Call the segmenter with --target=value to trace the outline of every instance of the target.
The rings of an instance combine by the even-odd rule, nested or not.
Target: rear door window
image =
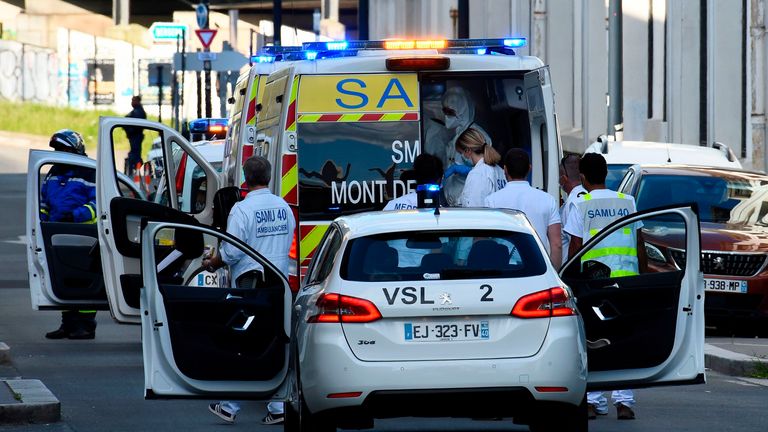
[[[492,230],[447,231],[413,231],[382,234],[358,238],[349,242],[345,250],[340,275],[346,280],[363,282],[386,281],[443,280],[491,278],[511,278],[537,276],[546,273],[546,264],[541,251],[533,235],[527,233]]]

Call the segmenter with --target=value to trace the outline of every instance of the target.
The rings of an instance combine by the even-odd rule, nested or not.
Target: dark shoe
[[[47,333],[46,332],[45,337],[48,339],[63,339],[68,337],[69,336],[69,332],[61,328],[58,329]]]
[[[285,418],[284,414],[276,414],[268,413],[262,420],[262,424],[269,425],[281,424],[284,423]]]
[[[589,420],[593,420],[597,418],[597,413],[596,409],[593,404],[588,404],[587,410],[588,414],[588,418]]]
[[[208,407],[209,411],[228,423],[234,423],[236,417],[236,413],[231,412],[224,407],[223,407],[221,403],[211,403]]]
[[[617,418],[620,420],[630,420],[635,419],[635,414],[631,407],[621,404],[617,404]]]
[[[83,329],[79,329],[69,333],[68,338],[70,339],[77,340],[94,339],[95,337],[95,331],[88,331]]]

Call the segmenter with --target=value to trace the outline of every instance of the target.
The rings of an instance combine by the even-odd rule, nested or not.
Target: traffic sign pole
[[[205,96],[205,113],[208,118],[212,117],[211,85],[211,62],[207,59],[204,63]],[[205,16],[203,29],[209,29],[209,0],[202,0],[201,5],[205,8],[204,12]],[[204,52],[210,52],[210,43],[215,33],[215,31],[208,43],[204,48]],[[201,24],[201,19],[198,19],[198,24]]]

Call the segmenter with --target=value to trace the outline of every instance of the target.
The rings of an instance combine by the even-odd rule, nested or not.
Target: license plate
[[[747,281],[733,280],[704,278],[705,286],[705,291],[739,293],[747,293]]]
[[[488,321],[483,321],[467,322],[464,321],[460,322],[424,323],[404,323],[404,338],[406,342],[433,342],[456,341],[483,340],[488,340],[490,336],[489,331],[489,325]]]

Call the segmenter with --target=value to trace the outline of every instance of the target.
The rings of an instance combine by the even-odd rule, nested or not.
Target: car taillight
[[[298,257],[298,231],[299,231],[298,227],[294,230],[294,234],[292,242],[289,250],[289,254],[288,255],[291,260],[296,260]]]
[[[541,291],[521,297],[516,303],[511,312],[511,315],[521,318],[544,318],[576,315],[577,311],[572,299],[567,291],[561,287],[556,287]]]
[[[328,293],[320,296],[316,303],[319,312],[309,318],[307,322],[314,323],[366,323],[375,321],[381,319],[382,317],[377,307],[370,301],[354,297],[346,296],[333,293]]]

